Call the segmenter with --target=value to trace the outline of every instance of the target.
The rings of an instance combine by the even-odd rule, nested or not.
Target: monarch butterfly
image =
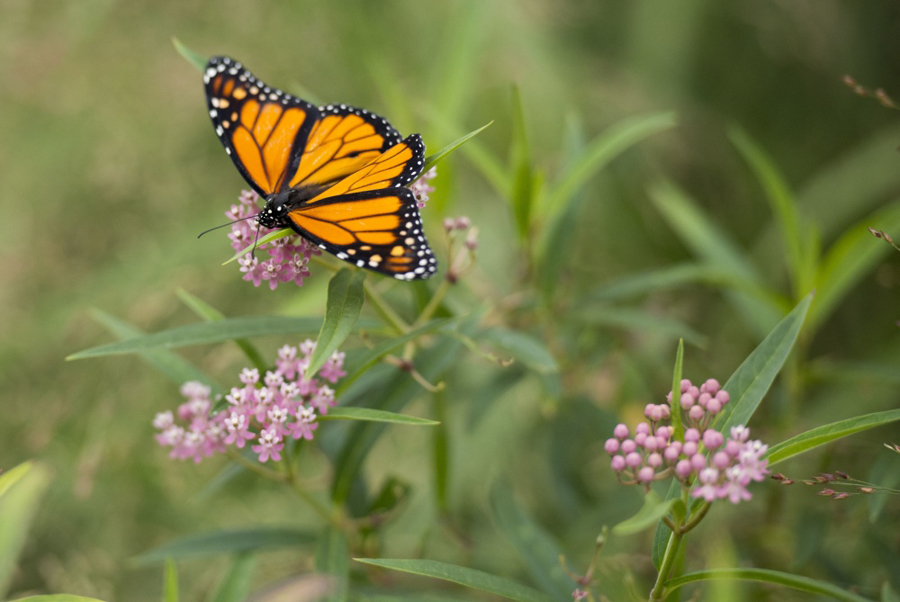
[[[400,134],[383,118],[368,111],[341,104],[318,106],[266,85],[236,61],[227,57],[212,57],[205,67],[204,80],[209,114],[222,145],[248,183],[267,203],[256,217],[259,224],[267,228],[288,227],[321,248],[354,265],[404,280],[423,279],[435,274],[437,262],[423,234],[416,198],[407,186],[419,176],[424,164],[424,145],[418,133],[401,140]]]

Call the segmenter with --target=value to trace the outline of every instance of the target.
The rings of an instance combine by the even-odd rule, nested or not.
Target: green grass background
[[[404,134],[419,130],[431,151],[493,119],[477,145],[505,161],[513,131],[512,85],[520,88],[533,161],[549,182],[565,168],[567,140],[592,138],[621,118],[656,111],[677,110],[680,125],[624,154],[585,187],[551,309],[573,311],[573,298],[615,278],[688,260],[692,251],[673,232],[648,195],[648,186],[663,179],[677,183],[743,251],[773,289],[789,293],[782,248],[761,186],[725,134],[738,125],[766,151],[798,198],[804,224],[814,224],[826,249],[837,237],[900,194],[900,114],[857,96],[840,81],[844,73],[900,97],[900,6],[893,0],[791,2],[504,0],[282,2],[97,0],[74,2],[9,0],[0,5],[0,348],[0,467],[39,457],[52,466],[56,480],[38,515],[14,580],[14,592],[71,592],[112,600],[157,600],[162,582],[160,566],[134,567],[127,559],[177,536],[212,528],[312,522],[303,505],[280,490],[247,477],[220,490],[203,489],[223,466],[214,460],[199,466],[171,462],[152,440],[151,416],[178,403],[177,388],[132,356],[66,363],[65,355],[111,339],[89,315],[97,307],[151,332],[195,320],[174,294],[182,287],[230,315],[321,314],[327,277],[320,272],[303,289],[255,290],[221,263],[231,252],[222,234],[196,239],[197,232],[220,223],[243,184],[209,127],[200,74],[171,47],[173,35],[201,54],[234,55],[268,83],[316,100],[358,105],[384,115]],[[505,472],[523,506],[561,542],[573,564],[583,570],[599,528],[628,516],[639,496],[615,486],[601,448],[611,426],[667,392],[676,338],[652,328],[586,327],[575,322],[555,340],[583,354],[563,365],[559,396],[527,384],[485,392],[497,369],[471,356],[447,377],[451,431],[455,436],[452,509],[462,524],[486,526],[465,554],[429,523],[427,436],[396,427],[366,464],[373,480],[395,471],[417,485],[419,492],[385,544],[385,556],[421,555],[514,575],[521,571],[514,549],[491,525],[479,471],[484,456]],[[897,406],[899,257],[873,238],[883,257],[861,277],[819,329],[805,338],[802,380],[776,391],[752,427],[776,440],[832,420]],[[734,528],[735,542],[724,551],[713,547],[714,524],[696,538],[699,558],[724,558],[875,589],[900,574],[894,498],[872,524],[863,500],[831,505],[798,486],[788,491],[761,488],[752,507],[715,509]],[[478,264],[459,297],[469,304],[515,302],[523,264],[507,202],[490,187],[468,152],[460,151],[443,164],[435,201],[422,213],[430,237],[438,240],[443,216],[467,214],[481,230]],[[631,301],[650,315],[678,319],[704,336],[704,346],[687,346],[686,377],[725,379],[761,338],[715,286],[696,285]],[[880,443],[900,440],[896,427],[851,439],[789,466],[797,476],[835,467],[888,482],[899,471]],[[181,566],[183,599],[204,600],[226,565],[217,558]],[[227,383],[243,360],[229,345],[187,349],[184,354]],[[624,565],[640,575],[648,569],[646,540],[617,543],[602,577],[610,580]],[[294,551],[268,553],[255,576],[260,584],[309,567]],[[559,323],[536,312],[511,325],[538,332]],[[749,589],[746,599],[793,600],[788,594]],[[478,403],[490,405],[476,426],[467,421]],[[285,338],[259,342],[270,358]]]

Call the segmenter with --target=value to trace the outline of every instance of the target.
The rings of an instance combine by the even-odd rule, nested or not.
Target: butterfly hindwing
[[[313,204],[306,204],[288,213],[291,226],[302,235],[339,258],[355,265],[406,280],[427,278],[436,271],[436,260],[424,237],[415,195],[406,187],[387,187],[325,198]]]
[[[346,262],[403,279],[427,278],[436,270],[436,261],[423,235],[421,221],[415,196],[406,186],[420,174],[424,163],[424,146],[417,133],[394,145],[363,167],[288,213],[291,227]]]

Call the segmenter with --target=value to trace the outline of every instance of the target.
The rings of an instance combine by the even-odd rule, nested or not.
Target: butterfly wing
[[[389,148],[363,167],[288,213],[289,225],[302,235],[339,258],[355,265],[406,280],[429,278],[436,270],[436,260],[424,236],[415,195],[406,187],[421,172],[424,161],[424,146],[418,134],[413,135]]]
[[[265,84],[239,63],[227,57],[213,57],[207,65],[204,77],[209,112],[221,142],[241,173],[252,187],[264,197],[288,188],[311,187],[327,187],[354,172],[400,141],[400,135],[385,119],[366,110],[343,105],[327,105],[320,108]]]
[[[265,197],[284,188],[296,162],[295,158],[302,153],[310,133],[319,117],[319,110],[312,104],[264,84],[238,62],[226,57],[214,57],[208,62],[204,75],[204,80],[209,112],[219,138],[240,172],[255,191]]]

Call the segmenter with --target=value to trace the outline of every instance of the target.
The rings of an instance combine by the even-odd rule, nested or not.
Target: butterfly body
[[[402,140],[400,134],[384,119],[368,111],[344,105],[317,106],[264,84],[239,63],[226,57],[212,57],[204,73],[209,113],[221,142],[248,184],[267,201],[257,218],[261,225],[270,228],[289,227],[321,248],[354,265],[406,280],[427,278],[436,271],[436,261],[424,235],[414,194],[406,187],[420,175],[424,164],[424,145],[417,133]]]

